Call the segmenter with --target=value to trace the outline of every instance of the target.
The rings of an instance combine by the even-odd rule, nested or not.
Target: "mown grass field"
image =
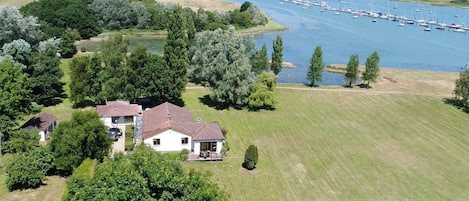
[[[8,5],[9,6],[14,6],[18,8],[20,8],[22,6],[34,1],[35,0],[0,0],[0,6]]]
[[[184,95],[186,106],[194,116],[200,116],[206,121],[217,121],[228,130],[228,139],[231,150],[223,162],[184,163],[185,167],[213,172],[213,180],[229,193],[233,200],[466,200],[469,196],[469,129],[469,115],[445,103],[438,97],[403,94],[380,94],[337,91],[329,91],[278,89],[280,103],[275,111],[250,112],[234,109],[218,111],[201,103],[198,99],[209,92],[205,89],[189,89]],[[248,144],[257,144],[259,151],[259,159],[258,168],[251,173],[240,167]]]

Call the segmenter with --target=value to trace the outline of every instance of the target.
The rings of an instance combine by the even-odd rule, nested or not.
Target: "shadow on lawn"
[[[206,95],[204,96],[199,98],[199,101],[203,104],[215,109],[219,110],[223,110],[231,108],[229,104],[220,103],[212,100],[209,96],[210,95]],[[243,108],[238,107],[233,107],[234,109],[238,109],[239,110]]]
[[[464,105],[464,101],[459,99],[453,98],[445,98],[443,99],[444,103],[451,105],[467,113],[469,113],[469,108]]]

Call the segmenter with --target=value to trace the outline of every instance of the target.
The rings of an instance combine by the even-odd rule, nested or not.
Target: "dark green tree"
[[[84,101],[88,95],[89,87],[87,76],[88,75],[87,70],[89,63],[89,57],[85,56],[81,56],[77,57],[74,57],[70,63],[70,86],[69,84],[70,92],[70,100],[75,104],[79,103]]]
[[[59,46],[60,51],[63,58],[70,58],[77,53],[77,48],[74,43],[75,41],[71,33],[67,32],[63,35],[62,34],[61,40]]]
[[[257,146],[253,145],[251,145],[246,149],[245,154],[244,161],[242,165],[245,168],[249,170],[252,170],[256,168],[256,165],[258,161],[258,153]]]
[[[173,85],[166,84],[171,81],[170,77],[166,76],[170,73],[170,70],[166,64],[163,57],[156,55],[151,55],[148,60],[144,67],[137,71],[139,75],[137,79],[137,93],[140,98],[151,98],[152,105],[156,105],[161,103],[166,100],[170,100],[171,99],[170,95],[172,90],[171,87]]]
[[[263,72],[258,78],[254,84],[251,94],[249,97],[249,109],[253,110],[264,109],[271,109],[269,110],[275,109],[275,105],[278,101],[275,95],[274,91],[276,84],[277,77],[271,72]]]
[[[71,174],[74,168],[75,168],[86,158],[97,159],[101,161],[108,155],[111,145],[111,139],[107,137],[106,128],[95,111],[79,111],[73,113],[70,121],[61,122],[53,133],[50,145],[54,156],[54,164],[57,169],[65,174]]]
[[[377,52],[375,50],[367,59],[365,65],[365,72],[363,72],[362,76],[362,80],[367,83],[365,83],[366,87],[369,88],[370,81],[372,83],[376,82],[376,80],[379,74],[379,68],[380,58]]]
[[[187,70],[189,63],[188,52],[187,37],[185,29],[185,22],[181,7],[177,5],[173,9],[168,18],[168,33],[167,38],[164,45],[164,57],[166,64],[171,72],[167,75],[172,81],[165,84],[170,85],[171,91],[169,91],[168,97],[170,97],[167,101],[180,104],[181,106],[182,102],[181,95],[184,90],[187,83]]]
[[[322,73],[324,69],[323,54],[321,47],[322,46],[317,46],[315,49],[315,50],[310,61],[310,66],[307,75],[307,80],[311,81],[310,86],[315,86],[315,82],[318,81],[322,81]]]
[[[195,38],[197,30],[196,29],[194,24],[194,20],[192,15],[189,15],[187,18],[186,28],[187,32],[187,36],[188,42],[187,41],[188,47],[191,47],[195,41]]]
[[[469,91],[469,68],[465,68],[464,70],[460,72],[459,77],[456,81],[455,84],[454,94],[456,99],[461,101],[462,102],[462,106],[466,108],[468,107]]]
[[[352,84],[355,84],[358,78],[359,68],[359,60],[358,55],[352,55],[349,60],[348,64],[347,65],[345,76],[345,80],[349,87],[352,87]]]
[[[269,61],[267,55],[267,46],[264,44],[263,43],[262,49],[257,51],[256,52],[251,59],[252,70],[257,74],[255,75],[260,75],[263,71],[267,70],[269,63]]]
[[[109,100],[124,99],[125,94],[123,89],[125,89],[126,85],[126,79],[125,77],[127,65],[125,59],[129,42],[124,39],[122,35],[115,35],[101,44],[102,58],[104,65],[103,71],[99,75],[99,80],[102,80],[102,89],[98,96],[102,100]]]
[[[90,171],[90,167],[83,167],[85,170],[80,171],[82,176],[78,177],[78,171],[81,167],[77,168],[77,170],[71,178],[76,178],[77,184],[71,180],[67,181],[67,186],[69,190],[66,200],[101,200],[105,199],[120,200],[147,200],[151,199],[160,200],[227,200],[226,194],[219,189],[216,185],[211,183],[208,176],[191,170],[187,174],[183,169],[180,163],[171,158],[169,155],[156,152],[149,147],[145,146],[137,146],[133,152],[127,155],[117,154],[112,158],[106,160],[102,163],[97,165],[92,179],[85,171]]]
[[[7,137],[6,141],[2,143],[2,150],[0,150],[4,153],[27,153],[39,147],[39,140],[38,129],[33,129],[29,130],[18,130],[12,131],[5,137]]]
[[[0,61],[0,121],[0,133],[3,133],[4,135],[8,135],[10,130],[16,125],[17,125],[16,120],[20,119],[21,116],[30,112],[31,112],[31,85],[27,75],[23,73],[21,67],[7,60]]]
[[[29,75],[33,92],[32,93],[35,101],[40,104],[49,105],[57,104],[60,100],[59,99],[63,97],[64,93],[63,87],[64,83],[60,81],[63,75],[63,72],[60,68],[60,59],[56,55],[55,51],[50,45],[45,51],[41,52],[37,52],[32,56],[31,66],[28,67],[27,71]]]
[[[93,177],[94,171],[98,161],[87,158],[87,159],[83,160],[81,164],[74,170],[72,175],[66,179],[66,191],[63,196],[63,201],[67,201],[71,200],[77,196],[77,191],[79,191],[90,183]]]
[[[41,164],[37,161],[31,156],[29,156],[22,154],[18,154],[13,157],[10,162],[6,167],[6,175],[7,173],[6,183],[8,190],[13,191],[11,190],[22,189],[35,188],[39,186],[42,182],[45,176],[46,170],[41,169]]]
[[[252,4],[251,2],[247,1],[245,1],[240,7],[240,12],[243,12],[247,10]]]
[[[278,35],[275,41],[273,41],[273,48],[271,65],[271,69],[274,73],[276,76],[282,70],[283,60],[283,41],[282,36]]]

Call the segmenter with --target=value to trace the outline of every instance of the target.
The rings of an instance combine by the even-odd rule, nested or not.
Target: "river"
[[[309,61],[316,46],[322,46],[323,56],[325,64],[346,64],[352,54],[358,54],[362,66],[365,62],[367,57],[374,51],[378,52],[381,59],[380,66],[385,67],[451,72],[457,72],[469,62],[469,33],[456,33],[451,29],[437,30],[435,26],[430,26],[431,31],[424,31],[423,27],[417,24],[413,25],[398,26],[399,23],[391,20],[378,19],[373,23],[371,17],[363,16],[354,19],[350,13],[335,13],[317,6],[306,7],[286,2],[282,4],[277,0],[249,0],[254,4],[258,6],[274,20],[288,27],[286,31],[275,33],[266,33],[255,37],[256,43],[259,49],[265,42],[271,55],[272,42],[279,33],[283,37],[284,55],[284,60],[294,63],[297,67],[293,69],[283,69],[279,76],[279,82],[296,83],[306,83],[306,75],[309,65]],[[379,0],[374,0],[373,3],[366,1],[345,2],[341,1],[328,1],[329,6],[338,7],[368,10],[376,12],[384,12],[413,19],[435,20],[439,23],[446,23],[469,24],[469,9],[433,6],[425,4]],[[322,85],[343,85],[343,75],[324,72]],[[242,3],[245,1],[234,0],[233,2]]]

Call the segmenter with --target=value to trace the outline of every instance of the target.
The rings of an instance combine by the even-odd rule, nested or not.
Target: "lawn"
[[[6,5],[11,6],[13,6],[19,8],[22,6],[34,1],[35,0],[1,0],[0,2],[0,6]]]
[[[469,129],[469,115],[443,102],[440,97],[402,94],[357,93],[356,91],[329,91],[278,89],[280,103],[277,110],[273,111],[250,112],[234,109],[218,111],[200,103],[199,98],[208,93],[206,89],[193,89],[186,90],[184,97],[187,106],[194,116],[201,116],[204,121],[217,121],[228,130],[228,139],[231,150],[223,162],[184,163],[185,167],[214,172],[212,179],[231,195],[232,200],[466,200],[469,196],[469,137],[466,133]],[[244,170],[241,166],[245,150],[250,143],[258,146],[260,156],[258,168],[251,172]]]

